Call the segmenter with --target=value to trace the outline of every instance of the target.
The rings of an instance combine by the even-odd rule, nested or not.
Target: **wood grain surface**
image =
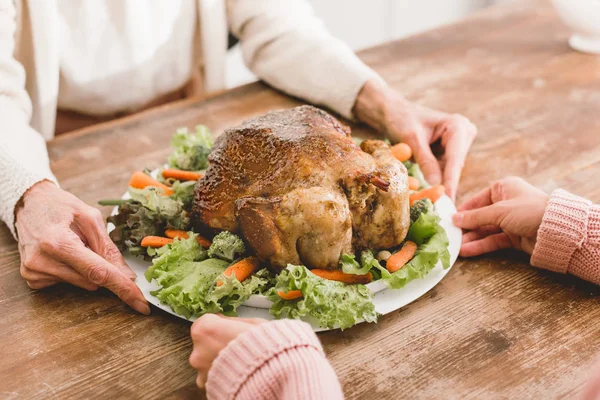
[[[526,257],[513,251],[457,262],[445,279],[432,291],[414,303],[371,324],[319,335],[348,398],[372,399],[393,398],[574,398],[579,395],[600,351],[600,289],[579,280],[530,268]],[[575,53],[567,45],[568,34],[546,1],[525,1],[485,11],[458,24],[360,52],[360,57],[409,99],[431,107],[467,115],[478,127],[480,133],[466,162],[458,202],[494,180],[507,175],[520,175],[547,191],[561,187],[600,203],[600,57]],[[187,362],[191,347],[189,323],[155,309],[150,317],[137,315],[106,290],[90,293],[66,285],[39,291],[30,291],[20,276],[18,247],[5,227],[0,227],[0,398],[15,399],[56,398],[195,398],[205,395],[194,387],[195,374]],[[272,109],[291,107],[299,102],[258,83],[235,89],[204,102],[184,101],[115,122],[104,124],[56,139],[49,146],[52,166],[63,187],[89,203],[122,195],[131,172],[144,166],[154,168],[166,160],[169,140],[176,127],[205,123],[215,132]],[[357,135],[376,134],[363,127],[353,128]]]

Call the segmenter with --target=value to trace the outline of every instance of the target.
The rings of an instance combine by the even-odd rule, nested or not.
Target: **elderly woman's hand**
[[[45,181],[36,184],[27,191],[16,211],[16,226],[19,239],[19,249],[21,257],[20,273],[32,289],[41,289],[63,281],[90,290],[95,290],[100,286],[108,288],[134,309],[147,315],[150,310],[141,292],[134,282],[135,274],[125,263],[119,251],[108,236],[101,213],[96,209],[87,205],[71,194],[59,188],[51,182]]]
[[[536,244],[537,232],[542,221],[549,199],[548,195],[520,178],[510,177],[496,182],[471,198],[458,208],[459,212],[453,216],[453,221],[456,226],[468,230],[463,236],[460,255],[464,257],[471,257],[505,248],[515,248],[531,254]]]
[[[413,151],[414,157],[419,164],[428,182],[433,185],[443,183],[449,196],[454,199],[457,189],[466,156],[477,133],[476,127],[464,116],[457,114],[448,114],[410,103],[398,93],[383,84],[376,81],[368,81],[364,86],[358,96],[354,108],[354,112],[357,118],[382,132],[393,142],[403,142],[408,144]],[[434,155],[430,146],[439,140],[444,150],[443,160],[438,161]]]
[[[205,314],[194,322],[191,328],[191,335],[193,343],[193,350],[189,358],[190,365],[198,371],[196,383],[198,387],[204,388],[208,377],[208,373],[213,363],[220,351],[224,349],[228,344],[242,333],[266,321],[262,319],[240,318],[235,318],[212,314]]]

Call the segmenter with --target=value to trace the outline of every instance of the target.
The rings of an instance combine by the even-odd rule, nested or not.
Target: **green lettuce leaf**
[[[310,317],[314,319],[322,326],[330,328],[339,328],[343,329],[353,326],[361,320],[369,322],[376,322],[377,316],[370,290],[364,285],[346,285],[340,282],[322,279],[303,266],[288,265],[276,278],[276,287],[270,291],[268,297],[273,303],[269,312],[277,318],[291,318]],[[291,290],[301,290],[303,294],[302,298],[295,300],[283,300],[277,294],[278,290],[287,292]]]
[[[168,305],[175,312],[189,318],[192,316],[199,316],[205,313],[216,313],[222,311],[218,304],[211,300],[209,297],[210,290],[215,287],[215,283],[218,276],[225,270],[228,265],[226,261],[215,259],[208,259],[199,262],[191,261],[179,261],[175,265],[171,266],[170,271],[154,270],[154,274],[158,276],[157,282],[167,282],[170,284],[150,293],[155,296],[164,304]]]
[[[268,269],[261,269],[248,279],[242,282],[238,281],[234,273],[228,277],[223,274],[216,279],[223,282],[222,286],[215,287],[209,294],[207,298],[211,303],[218,304],[222,313],[225,315],[235,316],[237,308],[243,304],[252,294],[263,294],[269,288],[273,286],[274,282],[274,278]]]
[[[449,268],[450,264],[450,254],[448,250],[449,242],[446,232],[439,223],[440,217],[433,213],[423,213],[409,229],[407,239],[413,241],[419,245],[416,253],[412,260],[399,270],[390,274],[386,269],[380,268],[382,278],[390,288],[397,289],[401,288],[414,279],[421,279],[427,275],[437,264],[441,260],[444,269]]]
[[[241,305],[253,294],[263,293],[274,284],[274,278],[267,269],[260,270],[250,278],[242,282],[238,281],[234,274],[227,278],[223,273],[230,263],[226,261],[214,258],[207,258],[207,251],[196,242],[197,234],[188,231],[188,239],[177,239],[172,243],[154,250],[155,257],[152,264],[145,273],[145,277],[149,282],[154,279],[161,288],[151,293],[177,313],[189,318],[207,313],[221,313],[235,317],[237,308]],[[222,286],[216,286],[217,281],[223,281]]]
[[[356,260],[355,255],[343,254],[340,260],[340,265],[343,272],[349,274],[363,275],[369,272],[374,268],[375,264],[379,265],[379,264],[371,250],[366,250],[361,252],[360,263]]]

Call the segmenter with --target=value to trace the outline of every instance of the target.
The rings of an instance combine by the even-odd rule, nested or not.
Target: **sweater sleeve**
[[[206,387],[208,399],[325,399],[329,400],[344,399],[341,387],[334,371],[326,359],[319,341],[309,325],[300,321],[280,320],[261,324],[242,334],[221,351],[209,371]]]
[[[15,44],[16,12],[13,0],[0,0],[0,172],[0,185],[4,188],[0,192],[0,218],[9,228],[16,239],[14,223],[14,212],[15,206],[25,192],[36,183],[45,180],[57,182],[50,169],[46,145],[42,136],[29,126],[32,110],[30,99],[25,89],[25,72],[22,66],[14,57]]]
[[[552,195],[547,207],[538,232],[537,242],[532,255],[531,262],[534,266],[561,273],[569,273],[588,281],[600,285],[600,206],[591,204],[591,202],[562,190],[557,190]]]
[[[381,79],[375,72],[360,61],[348,46],[331,35],[320,20],[315,16],[311,7],[306,0],[263,0],[259,2],[252,0],[227,0],[227,13],[230,29],[240,40],[245,62],[254,73],[269,84],[291,95],[302,98],[312,103],[325,106],[347,118],[352,119],[352,109],[360,89],[370,79]]]

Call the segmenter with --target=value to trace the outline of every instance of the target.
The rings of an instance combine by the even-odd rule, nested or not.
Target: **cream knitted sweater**
[[[245,61],[254,73],[271,85],[287,93],[330,108],[346,117],[351,117],[351,111],[357,95],[366,81],[378,77],[375,72],[363,64],[345,44],[330,35],[305,0],[196,0],[198,4],[200,41],[205,74],[204,86],[208,92],[224,88],[223,68],[226,51],[227,28],[240,38]],[[0,172],[0,180],[4,190],[0,191],[0,216],[14,235],[14,207],[28,188],[42,180],[56,181],[50,167],[45,142],[53,137],[58,95],[60,70],[59,65],[58,5],[56,0],[0,0]]]

